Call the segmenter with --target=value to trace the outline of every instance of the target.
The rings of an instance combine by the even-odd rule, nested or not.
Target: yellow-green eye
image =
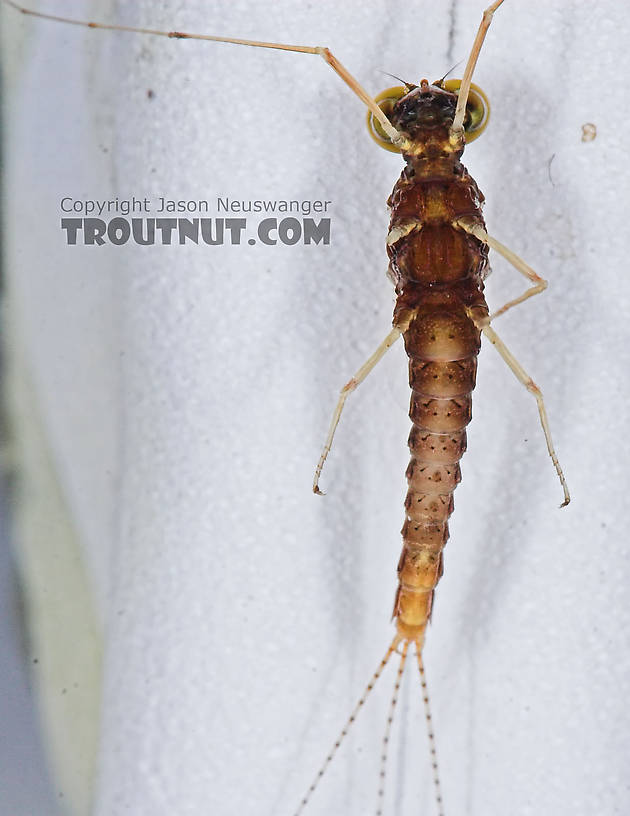
[[[392,110],[395,103],[409,92],[409,88],[405,86],[394,86],[381,92],[374,100],[389,119]],[[401,149],[392,143],[379,122],[374,117],[371,111],[367,112],[367,126],[371,136],[378,145],[392,152],[400,153]]]
[[[483,131],[488,123],[490,112],[490,106],[488,98],[480,87],[472,83],[470,89],[466,106],[466,112],[464,120],[464,128],[466,136],[466,143],[469,143],[478,137]],[[442,86],[445,90],[456,93],[458,92],[461,85],[461,79],[451,79],[443,82]]]

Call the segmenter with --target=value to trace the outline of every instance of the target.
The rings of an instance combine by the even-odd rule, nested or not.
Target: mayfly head
[[[430,158],[448,152],[449,130],[453,122],[461,80],[438,80],[432,84],[423,78],[419,85],[408,84],[387,89],[374,98],[394,126],[416,147],[414,153]],[[490,108],[488,100],[483,91],[472,83],[467,101],[464,128],[467,143],[478,137],[485,128],[488,121]],[[394,152],[402,152],[389,139],[370,112],[367,121],[370,134],[380,146]]]

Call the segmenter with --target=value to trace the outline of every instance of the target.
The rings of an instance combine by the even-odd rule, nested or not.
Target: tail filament
[[[340,733],[331,750],[323,762],[314,779],[300,803],[299,808],[295,811],[294,816],[300,816],[304,810],[342,743],[365,703],[388,662],[392,654],[396,649],[400,641],[400,637],[396,634],[385,655],[381,661]]]
[[[440,780],[435,738],[426,676],[421,651],[417,650],[417,657],[425,712],[425,716],[430,753],[434,787],[438,816],[445,816]]]
[[[378,803],[377,804],[376,816],[382,816],[383,812],[387,761],[390,737],[395,711],[409,647],[409,641],[403,641],[401,656],[391,702],[385,732],[383,737],[379,778]]]

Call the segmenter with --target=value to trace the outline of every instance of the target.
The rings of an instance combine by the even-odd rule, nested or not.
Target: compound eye
[[[389,119],[393,108],[397,101],[410,92],[410,88],[405,86],[395,86],[385,90],[375,97],[375,101]],[[380,124],[371,111],[368,111],[366,119],[368,129],[372,138],[379,146],[392,152],[400,153],[401,149],[392,143]]]
[[[490,106],[488,98],[480,87],[472,83],[470,89],[466,107],[466,111],[464,121],[464,129],[466,136],[466,143],[469,143],[478,137],[483,131],[488,123],[490,112]],[[443,84],[443,88],[448,91],[457,93],[461,85],[461,80],[457,79],[446,80]]]

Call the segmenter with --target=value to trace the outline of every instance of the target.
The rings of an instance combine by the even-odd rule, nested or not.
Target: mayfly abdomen
[[[398,618],[398,630],[401,635],[421,640],[431,609],[433,591],[442,573],[442,551],[448,538],[448,519],[453,510],[453,492],[461,478],[459,461],[466,448],[466,428],[471,418],[471,393],[475,383],[476,362],[479,345],[479,332],[473,326],[465,337],[453,335],[453,354],[455,359],[427,359],[422,356],[422,345],[414,335],[416,331],[423,334],[427,325],[435,324],[435,314],[416,317],[404,335],[407,351],[410,357],[410,385],[412,389],[410,415],[413,425],[409,438],[411,458],[407,471],[408,490],[405,502],[406,518],[402,529],[403,548],[398,571],[400,580],[394,613]],[[441,312],[440,322],[455,324],[458,314]],[[459,357],[464,348],[470,353]],[[444,354],[448,354],[448,344],[444,345]]]

